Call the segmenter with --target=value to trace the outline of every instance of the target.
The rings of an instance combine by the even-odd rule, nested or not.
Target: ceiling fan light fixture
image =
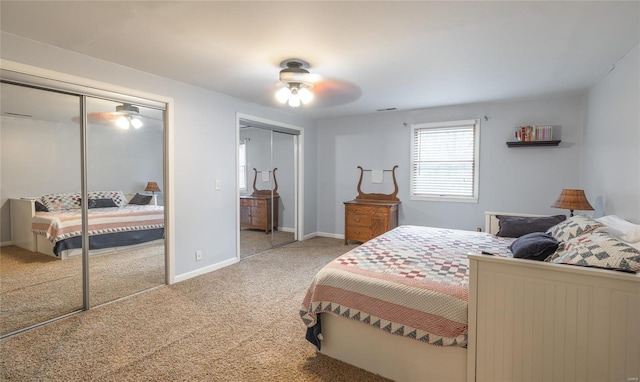
[[[310,66],[308,63],[302,60],[296,59],[290,59],[282,62],[280,66],[285,68],[280,71],[279,76],[280,82],[287,83],[302,83],[306,85],[311,85],[311,73],[306,69]]]
[[[289,106],[295,108],[300,106],[301,102],[300,97],[298,93],[298,89],[294,87],[291,91],[291,95],[289,96],[288,103]]]
[[[139,108],[130,104],[126,103],[124,103],[124,104],[116,106],[116,112],[127,114],[135,114],[135,115],[139,114]]]
[[[121,116],[117,118],[115,122],[117,126],[121,128],[126,130],[132,127],[135,129],[139,129],[144,125],[141,119],[136,116],[139,114],[139,108],[128,103],[124,103],[124,104],[116,106],[116,113],[121,114]]]
[[[312,93],[309,89],[313,87],[312,81],[314,77],[307,69],[310,65],[303,60],[295,59],[289,59],[282,62],[280,66],[284,68],[279,73],[280,84],[285,86],[276,92],[276,97],[280,103],[286,103],[291,107],[298,107],[302,104],[306,104],[312,101],[314,97]]]
[[[314,97],[312,92],[307,88],[306,87],[302,87],[298,92],[300,99],[303,104],[307,104],[312,101]]]
[[[134,129],[138,129],[142,127],[143,126],[143,122],[138,118],[132,118],[130,122],[131,125]]]
[[[118,127],[125,130],[129,129],[130,125],[130,123],[127,117],[123,115],[124,116],[120,116],[115,122]]]
[[[138,118],[131,117],[130,115],[121,115],[115,122],[116,126],[117,126],[122,129],[127,130],[131,127],[135,129],[139,129],[143,126],[143,122]]]
[[[291,94],[291,91],[287,85],[276,92],[275,96],[280,103],[286,103],[289,98]]]

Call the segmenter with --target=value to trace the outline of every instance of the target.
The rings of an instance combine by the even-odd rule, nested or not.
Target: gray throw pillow
[[[529,259],[532,260],[543,261],[557,250],[559,246],[559,242],[549,234],[542,232],[534,232],[522,236],[515,240],[509,247],[515,258]]]
[[[496,236],[517,238],[529,233],[538,232],[545,232],[545,231],[566,219],[566,215],[560,215],[540,217],[525,217],[513,216],[497,215],[500,229]]]
[[[118,206],[114,201],[113,199],[89,199],[88,202],[88,207],[89,209],[96,208],[98,208],[118,207]]]
[[[150,195],[143,195],[136,193],[136,195],[127,203],[130,205],[148,205],[152,198],[152,196]]]

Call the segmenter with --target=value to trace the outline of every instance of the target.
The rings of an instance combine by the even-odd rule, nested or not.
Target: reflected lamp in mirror
[[[570,209],[570,216],[574,216],[573,211],[576,210],[595,210],[588,201],[583,190],[575,189],[563,189],[559,197],[551,207],[565,209]]]
[[[159,192],[161,191],[157,183],[155,182],[148,182],[144,191],[151,191],[153,195],[155,192]]]

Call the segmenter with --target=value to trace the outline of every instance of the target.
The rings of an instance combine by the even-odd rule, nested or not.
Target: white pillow
[[[626,242],[631,243],[640,242],[640,225],[632,223],[622,219],[615,215],[608,215],[595,219],[604,225],[608,228],[610,234]]]

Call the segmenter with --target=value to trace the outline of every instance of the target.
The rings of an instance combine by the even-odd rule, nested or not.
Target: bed
[[[120,191],[89,192],[88,213],[89,249],[91,255],[102,254],[162,242],[164,238],[164,211],[162,206],[158,206],[156,197],[151,195],[125,194]],[[64,260],[82,254],[82,218],[79,194],[51,194],[38,198],[10,199],[12,234],[13,244],[34,252],[38,252]]]
[[[401,226],[367,242],[330,263],[315,276],[301,306],[300,314],[307,328],[307,339],[318,347],[321,353],[397,381],[479,381],[555,379],[562,380],[632,380],[640,375],[640,275],[569,264],[577,262],[575,253],[587,236],[605,240],[607,233],[595,228],[569,240],[557,250],[563,253],[554,260],[565,264],[514,258],[509,247],[525,240],[494,236],[500,228],[497,217],[542,218],[536,215],[488,213],[486,217],[486,233],[421,227]]]

